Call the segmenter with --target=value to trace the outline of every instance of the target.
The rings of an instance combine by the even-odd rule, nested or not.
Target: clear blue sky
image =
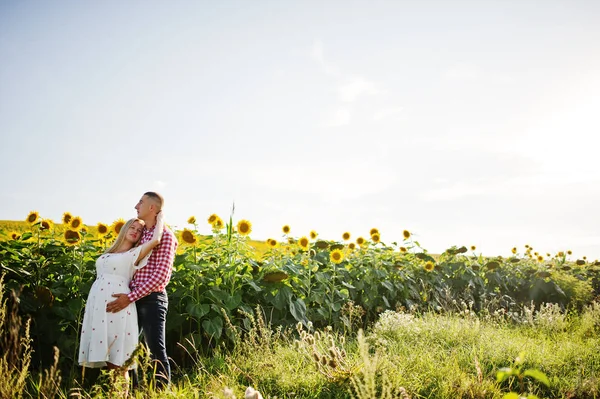
[[[90,224],[135,216],[134,205],[144,191],[157,190],[166,196],[168,221],[181,229],[192,214],[202,221],[200,233],[210,232],[204,221],[212,212],[226,218],[235,200],[235,220],[250,219],[255,239],[281,238],[281,226],[288,223],[297,238],[314,229],[324,238],[339,239],[344,231],[367,237],[370,227],[379,227],[384,242],[399,241],[407,228],[426,249],[437,253],[453,245],[474,245],[485,255],[509,255],[511,247],[528,244],[541,253],[572,249],[575,257],[600,258],[598,136],[600,124],[600,2],[594,1],[107,1],[57,1],[47,2],[0,0],[0,152],[1,162],[0,219],[23,220],[32,209],[56,221],[68,210]]]

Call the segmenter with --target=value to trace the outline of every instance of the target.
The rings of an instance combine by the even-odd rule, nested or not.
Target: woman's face
[[[143,224],[136,220],[131,225],[127,233],[127,237],[131,242],[135,243],[139,242],[138,241],[141,237],[143,229]]]

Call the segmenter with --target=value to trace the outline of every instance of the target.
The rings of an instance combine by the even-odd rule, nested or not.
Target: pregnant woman
[[[94,368],[107,367],[111,370],[120,370],[123,376],[128,380],[128,370],[121,367],[131,356],[138,343],[138,323],[136,305],[132,303],[124,309],[116,313],[106,312],[106,303],[112,300],[112,295],[118,293],[128,293],[130,282],[136,269],[144,267],[153,248],[159,244],[163,230],[163,212],[157,215],[157,225],[151,240],[142,245],[138,246],[144,225],[142,220],[135,218],[128,221],[123,227],[113,245],[102,255],[96,260],[96,267],[97,277],[90,290],[86,304],[82,327],[79,354],[79,364],[85,367]]]

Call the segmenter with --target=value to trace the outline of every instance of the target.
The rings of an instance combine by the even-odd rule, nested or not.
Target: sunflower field
[[[337,241],[320,239],[314,230],[302,236],[293,236],[288,224],[265,242],[251,241],[252,223],[247,220],[234,221],[232,216],[226,222],[213,213],[207,220],[213,230],[210,236],[198,235],[198,222],[194,216],[188,220],[189,226],[176,232],[180,243],[171,280],[167,288],[169,299],[167,326],[168,352],[175,362],[184,369],[193,362],[189,353],[209,353],[218,347],[228,347],[250,329],[258,308],[270,324],[284,328],[299,325],[350,331],[370,326],[387,310],[401,310],[416,314],[428,313],[453,314],[467,309],[478,315],[494,314],[510,321],[524,305],[538,307],[548,303],[576,312],[591,304],[600,293],[600,262],[585,259],[569,260],[569,251],[552,254],[540,254],[527,244],[522,251],[513,247],[511,257],[485,257],[476,254],[476,247],[454,246],[434,256],[416,242],[407,229],[397,241],[387,242],[376,227],[353,240],[350,232],[344,232]],[[6,222],[0,226],[0,268],[6,288],[18,293],[20,314],[31,318],[31,337],[34,350],[32,364],[41,369],[52,363],[54,358],[53,346],[60,350],[60,368],[73,374],[78,369],[76,358],[79,330],[87,295],[95,277],[95,261],[117,235],[125,220],[86,226],[80,217],[65,213],[59,224],[31,212],[24,223]]]

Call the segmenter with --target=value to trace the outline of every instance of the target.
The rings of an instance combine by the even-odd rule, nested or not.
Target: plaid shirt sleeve
[[[161,240],[159,245],[153,249],[147,264],[144,268],[138,270],[130,285],[132,290],[128,295],[131,303],[153,292],[158,292],[164,290],[171,277],[172,269],[177,246],[177,241],[172,231],[165,227]],[[152,237],[153,233],[153,229],[143,235],[142,243],[149,241]]]

